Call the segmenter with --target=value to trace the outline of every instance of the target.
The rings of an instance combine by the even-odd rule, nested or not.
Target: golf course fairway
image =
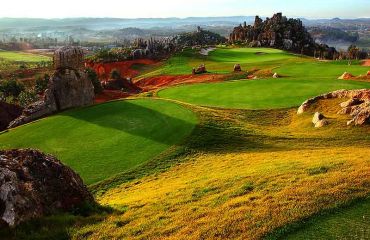
[[[0,134],[0,149],[21,148],[36,148],[56,156],[63,162],[78,172],[88,185],[110,177],[139,165],[161,153],[174,144],[179,144],[183,138],[191,133],[197,121],[196,117],[191,111],[171,102],[160,100],[128,100],[112,102],[65,112]]]

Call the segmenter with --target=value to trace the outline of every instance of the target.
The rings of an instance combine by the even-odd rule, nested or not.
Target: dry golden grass
[[[202,127],[207,129],[207,134],[199,130],[194,133],[195,140],[189,142],[188,147],[196,150],[187,156],[187,161],[173,167],[167,171],[122,184],[118,187],[109,190],[97,198],[101,204],[111,206],[126,211],[122,214],[113,214],[102,222],[73,229],[72,237],[76,239],[88,238],[93,239],[259,239],[276,229],[313,215],[323,210],[336,207],[355,199],[366,196],[370,193],[370,168],[369,127],[346,127],[342,117],[335,116],[338,101],[324,101],[311,111],[319,110],[330,117],[330,126],[322,129],[314,129],[311,122],[312,112],[299,117],[295,113],[296,109],[257,111],[235,110],[222,110],[190,107],[200,115]],[[224,130],[220,131],[222,125]]]

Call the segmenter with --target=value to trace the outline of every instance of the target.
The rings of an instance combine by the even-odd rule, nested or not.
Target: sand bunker
[[[216,48],[211,47],[211,48],[204,49],[203,47],[200,51],[200,53],[201,55],[208,56],[210,52],[214,51]]]

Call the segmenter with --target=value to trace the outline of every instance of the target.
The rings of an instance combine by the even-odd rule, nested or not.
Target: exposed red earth
[[[368,60],[364,60],[362,64],[364,66],[370,66],[370,59],[366,59]]]
[[[197,83],[214,82],[219,82],[224,80],[225,76],[224,75],[212,74],[206,74],[202,75],[178,75],[174,76],[172,75],[162,76],[158,76],[147,78],[137,80],[134,84],[141,88],[142,88],[143,91],[150,91],[169,86],[172,86],[186,83],[187,84]]]
[[[109,101],[116,100],[129,97],[130,96],[134,94],[127,93],[117,90],[105,90],[101,93],[96,95],[95,98],[95,103],[103,103]]]
[[[105,63],[92,63],[90,62],[86,63],[86,66],[91,68],[95,70],[101,80],[108,80],[111,72],[114,69],[118,70],[121,74],[121,77],[126,78],[132,78],[138,75],[139,71],[132,69],[132,66],[136,64],[151,65],[158,63],[154,61],[149,59],[139,59],[137,60],[132,60],[119,62]]]

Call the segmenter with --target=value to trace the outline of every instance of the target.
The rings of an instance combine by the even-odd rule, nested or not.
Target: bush
[[[42,94],[40,93],[42,93],[46,90],[49,83],[50,77],[48,74],[44,74],[44,76],[43,77],[39,76],[36,79],[35,89],[36,93]]]
[[[110,78],[115,80],[119,80],[121,78],[121,74],[120,73],[117,69],[113,69],[110,74]]]
[[[102,92],[103,90],[102,86],[97,74],[93,69],[89,68],[87,69],[86,70],[87,76],[88,78],[92,83],[94,87],[94,90],[95,94],[98,94]]]
[[[23,84],[13,79],[11,80],[5,80],[0,83],[0,92],[2,92],[5,97],[6,97],[13,96],[11,97],[17,98],[22,91],[24,91],[25,88]]]
[[[20,93],[18,97],[19,104],[23,107],[27,106],[32,103],[37,101],[38,99],[38,97],[36,93],[32,91],[24,91]]]

